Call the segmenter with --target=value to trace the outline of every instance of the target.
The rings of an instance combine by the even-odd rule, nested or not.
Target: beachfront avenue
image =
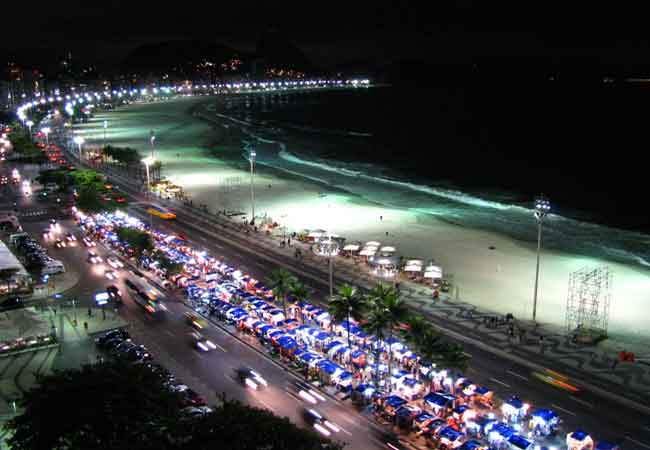
[[[472,356],[468,376],[472,381],[460,377],[452,370],[443,375],[437,370],[432,370],[437,376],[430,376],[431,367],[425,373],[419,368],[420,372],[415,371],[415,376],[404,375],[391,383],[395,388],[394,394],[404,397],[416,397],[407,400],[408,407],[401,405],[401,401],[390,397],[386,391],[379,401],[372,396],[372,389],[365,389],[358,390],[358,383],[354,383],[354,392],[366,393],[370,396],[366,399],[370,404],[375,404],[388,419],[398,421],[404,415],[409,416],[405,409],[419,407],[425,410],[420,414],[415,414],[414,409],[409,413],[414,416],[409,420],[419,423],[415,417],[420,417],[423,421],[428,420],[427,425],[431,424],[439,410],[445,410],[444,417],[459,414],[458,425],[465,435],[470,434],[468,424],[473,422],[469,414],[460,413],[452,411],[456,407],[460,406],[461,400],[471,407],[478,416],[484,415],[489,420],[494,412],[486,413],[479,404],[473,404],[480,399],[476,394],[476,389],[490,386],[487,392],[497,392],[501,400],[505,400],[502,407],[497,411],[498,416],[506,412],[510,416],[515,415],[516,417],[509,417],[512,434],[520,434],[523,438],[531,440],[535,438],[528,435],[529,430],[528,426],[533,419],[530,414],[536,410],[550,408],[563,417],[565,424],[572,428],[564,427],[562,438],[569,432],[577,427],[591,425],[594,433],[604,426],[603,417],[607,417],[606,422],[610,424],[615,424],[625,430],[621,436],[630,436],[634,439],[643,433],[643,426],[634,424],[638,422],[633,412],[622,413],[611,417],[611,412],[617,410],[614,406],[604,408],[610,412],[594,410],[596,405],[601,405],[605,402],[588,397],[577,397],[579,401],[573,401],[572,398],[554,389],[539,383],[528,377],[527,369],[520,367],[514,367],[509,363],[501,361],[489,362],[491,358],[477,349],[466,349]],[[341,340],[340,344],[344,346],[347,332],[341,331],[341,337],[328,336],[329,342],[321,347],[316,345],[316,341],[311,342],[307,334],[296,329],[304,325],[309,325],[311,329],[322,329],[325,333],[330,328],[322,317],[319,322],[317,314],[311,314],[311,310],[302,306],[295,315],[295,319],[299,325],[294,328],[289,326],[293,323],[287,323],[290,317],[282,315],[270,316],[265,324],[277,328],[285,333],[275,339],[265,333],[260,334],[255,327],[251,328],[252,323],[245,322],[251,317],[252,308],[243,308],[248,316],[244,322],[232,314],[228,315],[229,309],[223,311],[226,320],[233,323],[230,325],[241,325],[241,321],[249,324],[243,326],[251,334],[273,342],[272,349],[276,341],[284,337],[293,339],[296,343],[299,337],[301,345],[306,345],[310,347],[308,351],[320,352],[317,357],[326,359],[323,350],[329,357],[329,351],[338,349],[334,347],[327,350],[325,346],[330,344],[337,339]],[[230,283],[237,283],[237,276],[231,275],[239,268],[246,267],[240,275],[254,277],[259,280],[264,280],[269,274],[272,265],[266,260],[259,260],[248,254],[245,256],[238,254],[241,250],[241,245],[233,246],[228,251],[233,256],[226,258],[224,254],[223,261],[228,261],[227,268],[220,270],[219,277],[220,287]],[[191,240],[199,240],[202,247],[208,247],[206,241],[213,241],[213,237],[205,230],[201,232],[195,229],[187,228],[186,224],[180,221],[176,224],[164,224],[157,221],[157,225],[166,233],[164,239],[169,235],[184,234]],[[348,377],[342,380],[340,376],[347,372],[354,376],[348,369],[355,364],[350,361],[343,362],[336,359],[330,363],[338,367],[333,368],[325,363],[318,367],[318,377],[332,378],[342,387],[351,386],[340,381],[345,381]],[[421,389],[438,388],[453,393],[456,397],[454,407],[446,411],[447,406],[442,407],[436,406],[438,401],[445,402],[432,395],[426,402],[411,392]],[[438,427],[431,433],[430,440],[439,443],[449,441],[449,445],[453,447],[456,442],[460,442],[461,437],[457,436],[449,430],[441,434],[443,428]],[[324,283],[314,283],[314,278],[321,278],[318,272],[305,268],[301,268],[302,273],[313,275],[304,278],[317,288],[315,297],[320,299],[326,297]],[[268,359],[261,358],[259,354],[252,354],[250,360],[252,365],[267,377],[271,377],[266,373],[273,364],[267,362],[259,363],[259,361],[268,361]],[[373,354],[372,347],[365,347],[357,342],[357,347],[344,349],[340,352],[345,356],[356,351],[365,351],[367,359],[372,362]],[[247,294],[257,297],[244,306],[248,307],[258,300],[267,300],[263,297],[257,298],[260,294],[256,288],[252,290],[246,285],[239,284],[236,289],[243,289]],[[263,398],[259,392],[251,394],[257,396],[258,401],[274,410],[279,407],[275,403],[287,402],[283,399],[274,401],[268,401],[274,398]],[[294,358],[296,354],[291,341],[284,340],[292,354],[282,354],[284,359],[299,359],[300,354]],[[174,358],[178,356],[181,346],[176,347],[174,343],[169,349],[161,348],[163,354],[170,353]],[[212,339],[225,349],[222,353],[227,353],[227,346],[223,343],[233,345],[234,339],[228,334],[229,341],[218,340],[215,335]],[[519,403],[515,399],[507,403],[513,393],[529,400],[532,405],[530,409],[523,402]],[[331,420],[336,420],[343,430],[343,435],[350,428],[345,426],[346,420],[335,416]],[[197,299],[203,299],[204,292],[190,294],[191,299],[196,301],[188,303],[195,305]],[[494,439],[509,439],[508,430],[500,430],[499,438],[495,434]],[[372,381],[374,372],[381,373],[382,369],[374,370],[372,363],[366,365],[370,370],[371,375],[367,381]],[[212,299],[207,303],[215,309],[221,311],[228,306],[220,304],[213,304]],[[237,339],[246,339],[251,340],[249,336],[242,332],[232,332]],[[134,214],[143,216],[143,211],[135,202],[132,208]],[[169,330],[173,334],[182,333],[182,327]],[[391,342],[390,353],[401,352],[401,350],[394,349]],[[181,315],[180,305],[175,305],[177,315]],[[228,392],[233,391],[242,392],[233,389],[225,382]],[[409,365],[400,368],[408,368],[413,375],[413,367]],[[342,440],[353,440],[353,437],[344,436]],[[432,415],[430,419],[421,416],[426,413]],[[424,387],[423,379],[432,384]],[[263,364],[265,370],[259,369],[258,364]],[[208,286],[194,286],[206,290]],[[265,316],[262,314],[258,319],[262,322]],[[219,326],[228,329],[227,325],[220,323]],[[594,439],[601,440],[600,436],[594,435]],[[445,424],[453,429],[455,424]],[[337,368],[343,370],[343,374],[337,372]],[[173,341],[165,337],[162,341]],[[484,427],[483,432],[492,430]],[[419,445],[424,445],[424,441],[419,441]],[[351,410],[351,405],[347,405],[346,408]],[[215,328],[215,333],[222,328]],[[560,445],[556,440],[553,445]],[[427,395],[424,391],[420,397]],[[214,253],[225,253],[221,250]],[[363,419],[355,418],[363,423]],[[408,440],[413,437],[409,433]],[[229,269],[234,269],[230,272],[225,273]],[[506,377],[505,373],[513,374]],[[295,329],[295,334],[289,333]],[[416,380],[414,383],[406,380]],[[643,438],[635,440],[642,442]],[[419,389],[412,389],[417,385]],[[281,411],[286,410],[283,405]],[[297,417],[295,413],[290,417]],[[257,345],[254,339],[252,344]],[[486,376],[493,373],[495,376]],[[363,434],[362,430],[356,433]],[[308,316],[310,321],[305,321]],[[330,375],[329,370],[334,370]],[[337,351],[333,355],[338,356]],[[338,411],[332,414],[338,415]],[[308,361],[307,367],[311,366]],[[206,358],[211,356],[205,354]],[[539,406],[543,404],[546,408]],[[421,378],[422,374],[426,378]],[[340,414],[349,414],[341,412]],[[404,358],[396,358],[400,360]],[[345,411],[344,407],[341,411]]]

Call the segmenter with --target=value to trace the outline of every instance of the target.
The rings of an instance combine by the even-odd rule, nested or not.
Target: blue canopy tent
[[[388,411],[389,412],[393,412],[403,405],[407,403],[408,402],[404,399],[396,395],[390,395],[383,400],[384,405]]]
[[[345,345],[341,342],[336,340],[330,342],[326,345],[324,347],[324,352],[328,352],[335,347]]]
[[[449,426],[448,427],[442,428],[438,434],[438,435],[442,442],[447,441],[447,445],[453,448],[453,444],[459,441],[465,435],[461,432],[460,432]]]
[[[298,346],[295,340],[289,336],[283,336],[278,339],[278,343],[283,350],[288,351],[293,349],[297,347]]]
[[[508,442],[513,449],[526,450],[531,450],[533,445],[532,442],[521,436],[516,434],[514,434],[508,438]]]
[[[305,352],[300,356],[300,360],[305,363],[310,365],[319,361],[323,360],[323,358],[319,355],[315,353],[309,352]]]
[[[485,446],[478,441],[476,440],[469,440],[462,444],[458,449],[459,450],[481,450],[485,448]]]
[[[620,449],[619,445],[608,441],[600,441],[595,448],[595,450],[620,450]]]

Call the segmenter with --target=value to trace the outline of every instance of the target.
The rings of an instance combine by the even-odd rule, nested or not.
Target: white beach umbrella
[[[380,252],[384,252],[391,253],[396,251],[396,248],[393,246],[383,246],[385,247],[381,247]]]
[[[411,259],[406,261],[406,266],[410,266],[414,265],[421,266],[423,265],[423,261],[419,259]]]
[[[360,247],[359,245],[355,244],[348,244],[344,246],[343,250],[346,251],[358,251]]]
[[[365,248],[358,253],[362,256],[372,256],[376,253],[376,249],[366,248]]]
[[[381,245],[380,242],[376,241],[368,241],[370,242],[366,242],[365,246],[367,247],[370,246],[379,247]]]
[[[405,266],[404,271],[409,272],[421,272],[422,270],[422,266],[413,264],[411,265],[409,265]]]
[[[328,233],[324,230],[313,230],[309,232],[308,237],[313,238],[318,238],[327,234]]]

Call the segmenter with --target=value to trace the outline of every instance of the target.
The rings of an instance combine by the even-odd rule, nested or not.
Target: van
[[[41,273],[44,275],[51,275],[65,272],[65,268],[62,262],[57,260],[52,260],[47,262],[45,266],[42,270]]]

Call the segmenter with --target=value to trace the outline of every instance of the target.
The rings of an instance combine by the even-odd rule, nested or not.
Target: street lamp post
[[[534,322],[536,321],[537,300],[538,292],[539,271],[540,263],[540,254],[541,246],[542,226],[543,220],[550,210],[550,202],[542,196],[540,196],[535,201],[535,209],[534,213],[538,226],[537,246],[536,271],[534,290],[533,309],[532,317]]]
[[[45,127],[40,130],[45,134],[46,138],[46,146],[50,147],[49,146],[49,134],[51,131],[52,130],[48,127]]]
[[[327,246],[328,244],[328,258],[329,280],[329,290],[330,300],[333,296],[333,260],[332,256],[334,248],[334,242],[332,238],[331,233],[328,237]]]
[[[79,160],[81,161],[82,157],[82,145],[85,141],[85,139],[81,136],[75,136],[73,139],[74,143],[78,145]]]
[[[105,120],[103,122],[103,147],[107,146],[106,145],[106,131],[108,126],[108,122],[109,121]]]
[[[35,123],[31,120],[29,120],[24,123],[27,125],[30,139],[30,142],[32,139],[32,127],[34,124]]]
[[[156,138],[154,130],[150,130],[150,135],[151,151],[151,155],[152,161],[155,157],[155,140]]]
[[[146,168],[147,184],[147,188],[145,192],[145,196],[148,198],[149,197],[150,185],[150,173],[149,168],[155,161],[153,157],[147,157],[142,160]],[[150,223],[150,229],[152,229],[152,215],[153,214],[149,213]]]
[[[255,210],[254,187],[254,171],[256,155],[256,150],[252,149],[249,154],[250,172],[251,177],[250,180],[251,202],[251,224],[254,224],[255,218]]]

